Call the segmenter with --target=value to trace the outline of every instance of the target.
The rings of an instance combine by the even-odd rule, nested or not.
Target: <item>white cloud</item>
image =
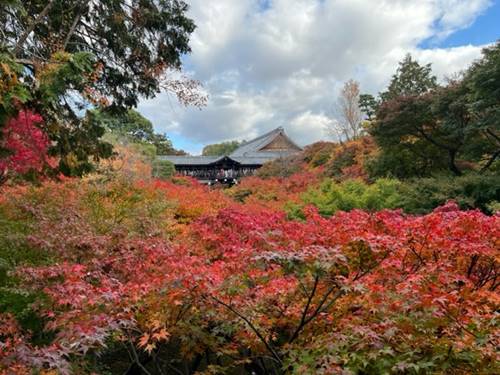
[[[438,37],[441,38],[449,35],[453,32],[459,29],[462,29],[471,25],[477,17],[479,15],[488,7],[492,4],[492,0],[473,0],[469,1],[455,0],[438,0],[437,4],[441,11],[441,17],[439,21],[440,30],[438,30]]]
[[[417,50],[413,52],[416,58],[423,63],[432,63],[433,71],[440,78],[446,77],[454,73],[457,73],[463,70],[472,62],[479,58],[481,54],[481,49],[482,48],[470,45],[466,45],[449,49],[437,49]]]
[[[189,66],[195,73],[195,77],[203,82],[210,96],[209,105],[202,110],[180,108],[174,104],[175,100],[163,93],[153,100],[141,104],[140,110],[153,121],[157,129],[177,134],[194,141],[204,143],[233,139],[247,139],[278,126],[282,126],[303,145],[328,136],[323,130],[326,122],[331,121],[331,108],[342,82],[350,78],[359,80],[363,91],[375,93],[383,89],[403,56],[410,51],[422,63],[432,62],[435,73],[440,77],[463,69],[480,55],[480,47],[466,46],[445,49],[441,48],[423,49],[418,46],[425,40],[438,39],[469,25],[489,6],[491,0],[271,0],[265,9],[259,8],[260,0],[192,0],[190,13],[198,26],[192,38],[193,53],[188,59]]]
[[[331,117],[326,115],[323,113],[312,113],[310,110],[299,114],[290,121],[287,130],[291,137],[297,140],[297,142],[301,142],[305,139],[309,139],[313,134],[315,138],[323,139],[331,136],[329,129],[332,125],[332,121]]]

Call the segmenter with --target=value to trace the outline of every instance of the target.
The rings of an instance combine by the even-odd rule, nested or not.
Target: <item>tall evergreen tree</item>
[[[53,145],[50,152],[60,157],[60,170],[68,174],[80,174],[92,169],[92,160],[111,155],[111,147],[100,140],[105,128],[96,123],[90,123],[79,114],[91,104],[112,108],[116,112],[123,112],[136,105],[141,97],[150,98],[162,90],[172,91],[183,104],[203,105],[205,99],[199,95],[197,82],[184,78],[181,72],[181,56],[190,52],[189,38],[195,27],[193,21],[186,16],[188,5],[181,0],[1,0],[0,5],[0,21],[2,25],[0,36],[0,75],[5,76],[13,74],[16,82],[24,88],[22,92],[12,87],[3,95],[0,110],[0,126],[21,107],[32,108],[44,117],[44,130],[48,133]]]
[[[431,64],[421,65],[408,54],[399,64],[397,71],[392,77],[391,81],[386,91],[381,93],[380,96],[383,101],[387,101],[402,96],[417,96],[425,93],[437,87],[437,78],[432,73]]]
[[[359,97],[359,105],[361,112],[365,114],[368,121],[372,121],[375,119],[375,115],[379,104],[378,102],[373,95],[369,94],[361,94]]]
[[[381,94],[381,103],[376,112],[376,120],[370,125],[370,131],[381,148],[380,156],[372,166],[376,174],[391,174],[400,177],[406,177],[427,175],[440,170],[448,170],[456,175],[462,175],[464,166],[471,167],[471,163],[483,171],[490,169],[500,154],[500,144],[499,121],[495,117],[500,111],[498,90],[499,82],[498,45],[485,50],[484,57],[473,65],[460,79],[450,81],[444,86],[438,86],[429,65],[421,66],[408,55],[400,64],[387,90]]]

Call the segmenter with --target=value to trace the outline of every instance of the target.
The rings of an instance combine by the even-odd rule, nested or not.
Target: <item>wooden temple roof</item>
[[[231,161],[242,166],[249,165],[254,166],[263,164],[267,162],[281,157],[285,157],[295,153],[302,149],[290,139],[285,133],[283,128],[279,127],[263,135],[243,144],[237,149],[229,155],[221,156],[178,156],[166,155],[158,157],[162,160],[167,160],[178,166],[206,166],[215,165],[225,161]]]

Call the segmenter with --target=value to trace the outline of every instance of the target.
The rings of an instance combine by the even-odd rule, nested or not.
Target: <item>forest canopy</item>
[[[380,156],[374,162],[372,166],[377,175],[390,175],[404,178],[415,176],[427,176],[438,171],[448,171],[458,176],[468,169],[474,169],[483,173],[498,169],[498,158],[500,154],[500,128],[498,120],[499,104],[498,84],[500,75],[500,41],[496,44],[483,50],[483,57],[476,62],[458,78],[448,80],[444,85],[438,85],[429,65],[421,66],[409,56],[402,61],[387,90],[379,95],[378,99],[368,96],[364,98],[366,116],[370,118],[368,131],[374,138],[381,150]]]

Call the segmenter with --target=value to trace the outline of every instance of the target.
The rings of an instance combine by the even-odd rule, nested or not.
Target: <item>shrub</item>
[[[300,202],[300,195],[312,186],[316,186],[320,181],[317,174],[309,172],[297,173],[287,178],[272,177],[264,179],[255,176],[243,178],[241,183],[225,190],[225,194],[238,202],[244,203],[248,205],[257,205],[268,209],[271,208],[281,210],[291,202]]]
[[[309,190],[302,197],[303,205],[314,205],[323,216],[330,216],[337,211],[349,211],[353,209],[364,209],[372,211],[401,207],[401,195],[399,191],[400,185],[400,181],[389,179],[379,179],[373,184],[369,185],[360,180],[348,180],[341,183],[338,183],[331,179],[326,179],[318,188]],[[289,213],[292,217],[296,216],[301,211],[295,206],[289,206]]]
[[[329,216],[340,210],[349,211],[356,208],[374,211],[389,208],[389,209],[400,208],[408,213],[417,214],[423,214],[427,213],[451,200],[456,202],[463,209],[479,209],[486,213],[493,213],[498,211],[497,205],[500,200],[500,175],[486,175],[470,174],[460,177],[444,176],[409,180],[404,182],[394,179],[378,179],[372,184],[367,184],[360,180],[349,180],[339,183],[327,178],[318,188],[312,188],[301,196],[301,203],[288,202],[286,209],[290,218],[303,218],[303,207],[310,204],[316,207],[322,215]]]
[[[167,179],[171,177],[175,174],[175,167],[173,163],[167,160],[156,160],[153,165],[153,176],[157,178],[163,179]]]
[[[333,152],[338,146],[338,144],[331,142],[316,142],[306,147],[302,153],[302,157],[305,162],[313,167],[317,167],[323,165],[330,159]]]
[[[370,158],[372,158],[377,149],[372,137],[366,136],[338,146],[332,153],[329,161],[325,163],[324,172],[326,176],[333,177],[340,180],[359,178],[366,180],[368,179],[365,165]]]
[[[105,176],[45,181],[39,187],[3,186],[0,196],[0,373],[113,373],[174,373],[283,374],[352,373],[356,374],[413,373],[499,374],[495,313],[498,308],[498,246],[500,216],[488,216],[478,210],[461,212],[457,204],[449,203],[422,217],[384,209],[404,206],[402,192],[413,187],[396,180],[382,179],[370,185],[356,179],[338,183],[329,178],[320,184],[316,173],[300,173],[286,179],[250,177],[234,188],[212,191],[190,178],[174,177],[172,181]],[[494,177],[464,176],[459,184],[466,193],[494,209],[496,202],[489,199],[497,193]],[[288,220],[282,207],[303,220]],[[439,188],[445,199],[451,194]]]
[[[472,209],[477,208],[487,213],[493,213],[494,201],[500,201],[500,175],[489,175],[469,174],[459,177],[443,176],[428,178],[416,179],[405,182],[401,187],[401,193],[402,197],[401,206],[406,212],[419,214],[428,212],[450,200],[456,201],[462,209]]]
[[[487,204],[487,207],[490,212],[494,214],[499,213],[500,211],[500,202],[498,201],[492,201],[491,203]]]
[[[325,218],[308,209],[304,222],[288,221],[283,213],[272,210],[252,211],[243,206],[234,206],[200,217],[174,242],[146,234],[138,239],[110,234],[105,240],[90,233],[82,216],[73,217],[73,222],[59,223],[54,216],[53,231],[43,230],[33,234],[39,239],[40,252],[51,252],[49,245],[57,239],[59,261],[55,264],[16,268],[23,289],[46,294],[34,305],[46,319],[44,328],[54,336],[43,345],[33,344],[29,331],[21,328],[10,314],[0,314],[0,371],[27,373],[52,369],[60,373],[95,373],[95,364],[107,367],[103,360],[112,360],[115,347],[122,346],[122,354],[112,365],[131,358],[129,369],[136,365],[152,374],[173,373],[231,373],[305,374],[332,373],[433,373],[498,374],[496,327],[499,217],[485,215],[478,211],[461,212],[456,205],[448,204],[425,216],[408,216],[396,211],[372,213],[354,210]],[[158,180],[155,184],[162,193],[179,187]],[[367,186],[351,180],[349,187],[353,192],[366,192]],[[382,181],[379,190],[391,192],[392,181]],[[60,230],[74,224],[83,231]],[[43,208],[45,203],[41,200],[31,208]],[[75,245],[94,245],[95,251]]]
[[[289,177],[303,169],[304,167],[300,157],[295,155],[276,159],[272,161],[266,163],[260,168],[258,170],[256,174],[257,176],[262,178],[283,177]]]

